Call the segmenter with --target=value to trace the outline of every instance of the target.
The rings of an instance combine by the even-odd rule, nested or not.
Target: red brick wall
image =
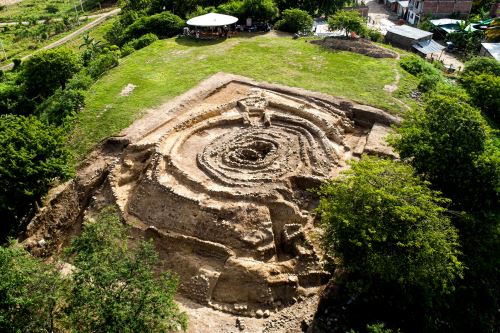
[[[472,0],[459,0],[455,1],[451,0],[446,0],[442,1],[436,0],[428,0],[423,2],[424,6],[423,7],[423,14],[432,14],[435,16],[447,16],[453,13],[460,13],[464,15],[469,14],[472,6]]]

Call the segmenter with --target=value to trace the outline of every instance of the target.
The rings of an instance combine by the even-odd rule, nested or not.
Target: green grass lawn
[[[384,91],[384,85],[394,83],[396,71],[402,72],[395,59],[376,59],[348,52],[337,52],[325,50],[302,39],[298,40],[280,37],[255,36],[251,38],[243,36],[218,42],[175,39],[161,40],[146,48],[136,52],[121,60],[121,64],[102,78],[89,90],[85,109],[79,114],[76,127],[72,134],[71,145],[78,160],[94,147],[97,142],[110,135],[117,133],[142,115],[146,109],[156,107],[195,86],[201,81],[218,72],[227,72],[246,76],[257,80],[303,88],[343,97],[382,108],[394,113],[403,112],[404,108],[396,100],[398,94]],[[119,97],[120,92],[129,82],[137,86],[133,93],[126,97]]]

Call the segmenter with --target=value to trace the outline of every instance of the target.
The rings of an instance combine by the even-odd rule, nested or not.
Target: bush
[[[84,106],[85,98],[85,93],[83,90],[71,89],[67,89],[63,90],[59,90],[38,106],[37,110],[40,120],[58,126],[62,125],[67,119],[71,117]]]
[[[339,10],[332,16],[328,19],[328,23],[330,30],[345,30],[347,38],[351,32],[355,32],[359,35],[364,35],[367,28],[365,20],[360,16],[359,12],[354,10],[350,11],[343,10]]]
[[[166,38],[174,36],[181,32],[185,24],[185,22],[179,17],[169,12],[162,12],[164,13],[157,14],[147,17],[142,17],[126,28],[124,32],[124,41],[130,40],[139,37],[148,33],[152,33],[162,38]]]
[[[229,2],[219,5],[221,6],[218,6],[216,11],[219,13],[234,16],[240,18],[243,16],[243,1],[234,1],[234,0]]]
[[[243,15],[250,17],[255,21],[260,21],[267,22],[272,21],[278,16],[279,12],[278,8],[273,0],[244,0],[241,8]]]
[[[313,19],[308,12],[298,9],[286,9],[282,14],[282,19],[275,24],[275,28],[279,30],[288,32],[292,33],[305,32],[310,32],[313,25]]]
[[[121,56],[124,57],[129,55],[135,51],[134,47],[132,46],[131,42],[135,41],[133,39],[133,41],[126,43],[121,49]]]
[[[107,209],[96,217],[96,221],[84,222],[82,234],[71,241],[71,245],[66,250],[66,261],[73,264],[71,274],[63,278],[59,272],[60,267],[52,262],[45,263],[35,258],[15,244],[8,248],[0,247],[0,331],[8,333],[27,332],[176,332],[187,329],[186,316],[180,312],[174,300],[178,280],[167,273],[160,273],[155,270],[161,265],[158,256],[151,243],[140,241],[129,247],[127,241],[129,232],[112,210]]]
[[[48,13],[54,14],[58,12],[59,10],[59,9],[56,5],[50,4],[46,6],[45,9]]]
[[[434,90],[437,86],[441,79],[440,75],[432,74],[423,74],[421,77],[417,88],[422,92],[428,92]]]
[[[98,78],[111,69],[119,65],[119,57],[118,53],[114,52],[107,52],[100,55],[88,65],[87,70],[88,74],[93,78],[96,79]]]
[[[2,220],[0,227],[0,241],[4,240],[7,235],[15,235],[35,204],[45,194],[56,179],[64,180],[72,176],[72,171],[68,164],[71,155],[65,146],[66,139],[61,129],[43,124],[34,117],[6,115],[0,117],[0,213]]]
[[[0,332],[55,332],[54,322],[56,311],[57,291],[64,283],[55,267],[33,258],[24,250],[13,244],[9,248],[0,247]]]
[[[471,97],[473,103],[487,114],[492,120],[498,124],[500,124],[500,76],[496,76],[492,74],[487,74],[485,73],[481,74],[472,73],[460,76],[460,82]]]
[[[373,42],[382,42],[384,37],[380,31],[376,29],[368,29],[366,33],[364,34]]]
[[[153,43],[158,40],[158,38],[155,34],[151,33],[149,33],[144,35],[137,39],[134,39],[125,44],[124,47],[129,46],[133,48],[134,50],[138,50],[143,48]]]
[[[86,223],[80,236],[73,241],[67,250],[68,258],[77,268],[72,277],[72,287],[64,305],[68,319],[69,327],[81,332],[171,332],[186,329],[186,318],[178,309],[174,297],[178,283],[177,279],[167,273],[155,274],[154,269],[159,265],[159,258],[152,244],[147,242],[141,242],[132,248],[127,245],[128,231],[114,212],[108,209],[102,212],[95,223]]]
[[[458,234],[445,213],[448,201],[432,190],[415,175],[412,168],[399,162],[368,157],[364,157],[360,162],[351,162],[351,169],[343,172],[341,177],[325,183],[319,190],[320,200],[318,211],[321,216],[321,225],[324,229],[323,242],[326,251],[336,257],[341,259],[342,265],[347,271],[364,278],[363,285],[370,285],[371,280],[388,282],[403,286],[417,286],[432,293],[450,292],[453,281],[462,274],[463,267],[458,260]]]
[[[477,74],[484,73],[491,74],[496,76],[500,76],[500,62],[492,58],[486,57],[477,57],[473,58],[465,63],[464,70],[462,74],[466,75],[474,73]]]
[[[46,98],[59,88],[64,89],[67,82],[72,76],[78,72],[81,67],[80,61],[77,55],[69,49],[54,49],[39,52],[35,54],[25,62],[22,66],[23,71],[22,78],[26,87],[26,92],[29,98]]]
[[[459,81],[471,97],[472,103],[482,110],[494,121],[500,125],[500,63],[494,59],[490,58],[474,58],[466,63],[464,70],[459,77]]]
[[[422,74],[435,75],[440,75],[439,71],[431,64],[425,60],[419,57],[414,55],[409,56],[405,57],[400,60],[400,66],[406,71],[415,76],[418,76]]]
[[[488,136],[485,123],[479,111],[457,97],[433,94],[428,100],[424,110],[418,110],[409,112],[398,131],[399,135],[393,139],[393,143],[401,158],[410,162],[418,172],[422,174],[447,196],[452,199],[457,208],[474,211],[483,209],[492,203],[496,202],[499,181],[497,171],[492,167],[488,170],[478,169],[478,156],[482,155],[485,149]]]

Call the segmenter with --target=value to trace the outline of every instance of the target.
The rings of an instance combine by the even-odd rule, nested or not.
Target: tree
[[[34,207],[35,203],[45,194],[56,179],[65,180],[73,174],[69,165],[70,153],[64,146],[65,138],[61,129],[41,123],[38,119],[32,116],[28,117],[10,115],[0,116],[0,213],[2,217],[2,223],[0,227],[0,241],[4,241],[8,235],[15,235]]]
[[[313,24],[313,18],[305,11],[298,9],[286,9],[282,14],[282,19],[278,21],[275,25],[276,28],[280,30],[289,32],[294,33],[308,31],[306,32],[310,32]]]
[[[426,103],[425,109],[409,112],[398,131],[399,135],[391,140],[402,159],[407,160],[413,165],[415,169],[446,195],[452,199],[456,208],[463,209],[479,210],[496,205],[498,201],[498,194],[496,189],[499,181],[498,171],[494,165],[482,165],[478,163],[478,159],[484,152],[488,142],[487,128],[479,111],[456,97],[451,96],[433,95]]]
[[[333,16],[328,19],[329,30],[344,30],[347,37],[349,36],[352,31],[358,34],[362,34],[366,28],[366,23],[357,11],[349,11],[341,10],[336,12]]]
[[[53,332],[57,318],[56,304],[60,295],[61,287],[64,283],[54,265],[45,264],[14,244],[9,247],[0,247],[0,332]]]
[[[144,11],[150,8],[152,1],[150,0],[120,0],[119,3],[123,11]]]
[[[221,5],[217,7],[217,12],[222,14],[231,15],[237,17],[241,17],[243,14],[243,1],[231,1],[229,2]]]
[[[492,58],[478,57],[466,62],[464,70],[460,76],[459,81],[471,97],[473,103],[488,115],[494,121],[498,124],[500,120],[500,63]]]
[[[66,253],[77,268],[72,276],[72,285],[66,301],[67,326],[78,332],[162,332],[182,329],[186,329],[186,318],[178,309],[174,301],[177,281],[172,275],[165,273],[156,278],[154,268],[158,266],[158,256],[150,242],[142,242],[131,248],[127,243],[127,230],[122,224],[113,210],[107,209],[100,215],[95,223],[87,222],[81,235],[73,241]]]
[[[45,98],[49,96],[56,90],[60,88],[64,89],[67,82],[72,76],[78,72],[81,66],[79,59],[75,53],[67,49],[55,49],[38,52],[30,58],[22,65],[23,69],[22,79],[26,87],[26,92],[29,98]]]
[[[179,17],[170,12],[166,11],[161,13],[150,16],[140,18],[126,28],[123,34],[123,42],[136,38],[138,38],[147,33],[153,33],[159,37],[171,37],[181,32],[185,22]]]
[[[325,183],[319,190],[320,200],[318,211],[321,217],[321,225],[324,230],[323,243],[326,251],[341,260],[341,265],[348,271],[362,276],[364,284],[369,285],[374,280],[389,282],[402,286],[418,286],[424,290],[449,292],[454,280],[462,275],[462,266],[458,259],[459,253],[457,232],[445,214],[448,201],[431,189],[415,175],[411,167],[398,162],[368,157],[364,157],[361,161],[351,163],[351,169],[344,172],[341,177]]]
[[[246,16],[251,18],[257,21],[262,21],[267,22],[271,21],[277,17],[279,13],[278,9],[276,5],[273,0],[244,0],[242,7],[242,11]]]

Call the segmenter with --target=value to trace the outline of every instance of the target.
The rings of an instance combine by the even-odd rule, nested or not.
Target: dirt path
[[[43,47],[35,52],[33,53],[44,50],[52,49],[57,47],[67,42],[102,23],[112,16],[116,15],[120,12],[119,8],[100,15],[96,15],[97,19],[89,23],[81,28],[58,40],[50,44]],[[13,67],[13,63],[1,67],[1,70],[8,70]],[[21,58],[23,61],[31,57],[34,54],[32,53]]]

